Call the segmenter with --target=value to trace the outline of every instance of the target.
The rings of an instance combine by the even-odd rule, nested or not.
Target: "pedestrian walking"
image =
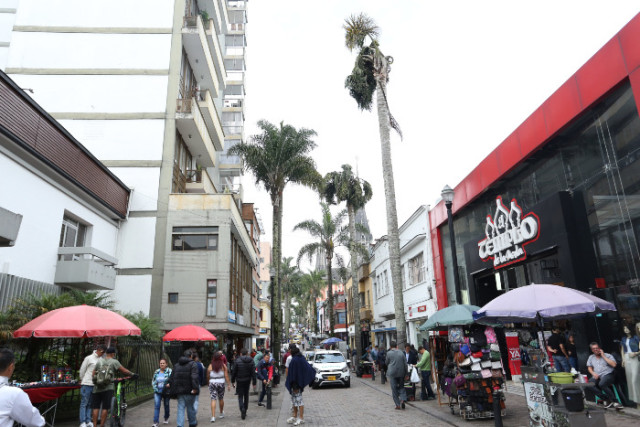
[[[241,418],[245,420],[248,407],[249,393],[249,387],[251,382],[255,387],[256,383],[256,371],[254,361],[248,354],[247,349],[242,348],[240,357],[235,360],[231,381],[237,387],[239,407],[241,414]]]
[[[285,386],[290,393],[293,409],[293,416],[286,420],[288,424],[299,425],[304,423],[304,404],[302,396],[305,387],[311,384],[315,378],[315,370],[309,364],[298,348],[292,348]]]
[[[93,380],[93,372],[97,363],[103,356],[107,347],[101,343],[90,355],[86,356],[80,368],[79,376],[81,384],[80,394],[81,398],[79,415],[80,421],[80,427],[93,427],[92,418],[92,412],[91,399],[94,387]]]
[[[115,357],[116,350],[113,346],[106,349],[105,358],[98,361],[95,366],[93,373],[93,377],[94,387],[92,391],[92,425],[98,426],[98,414],[102,406],[100,421],[100,427],[104,427],[106,422],[107,415],[115,389],[113,381],[117,371],[130,376],[136,375],[120,364],[120,363]]]
[[[404,353],[398,349],[395,341],[390,341],[390,349],[387,353],[385,361],[387,366],[387,378],[390,383],[393,398],[395,405],[395,409],[405,409],[405,404],[407,399],[404,385],[404,381],[408,371],[408,366],[406,357]]]
[[[274,370],[273,367],[273,361],[272,361],[269,353],[265,353],[262,360],[258,363],[257,370],[257,377],[262,383],[262,389],[259,398],[258,402],[258,406],[264,406],[263,400],[267,392],[267,388],[270,387],[273,379]]]
[[[164,424],[168,424],[168,420],[170,415],[170,398],[165,387],[172,373],[172,369],[168,367],[167,361],[164,357],[159,360],[159,368],[154,373],[152,380],[152,385],[154,393],[154,412],[153,427],[158,427],[161,405],[164,404]]]
[[[194,403],[198,396],[200,385],[197,364],[193,361],[194,355],[192,350],[186,350],[180,358],[174,368],[169,380],[170,395],[175,396],[178,400],[176,420],[177,427],[184,427],[185,415],[186,410],[189,426],[193,427],[197,425],[197,412]]]
[[[224,362],[224,357],[221,351],[217,351],[214,355],[211,362],[207,370],[207,378],[209,378],[209,390],[211,398],[211,422],[215,422],[216,405],[216,401],[219,401],[220,412],[219,417],[220,419],[224,418],[224,402],[225,384],[230,391],[231,386],[231,382],[229,378],[228,368]]]
[[[419,361],[416,366],[419,371],[421,375],[421,400],[428,400],[435,399],[435,395],[432,389],[431,384],[431,359],[430,352],[423,347],[419,345],[418,352],[421,356]]]
[[[45,420],[37,409],[31,403],[29,397],[24,391],[17,387],[13,387],[9,386],[9,380],[15,369],[15,357],[12,351],[7,348],[0,348],[0,425],[5,426],[13,426],[14,421],[26,427],[40,427],[45,425]]]

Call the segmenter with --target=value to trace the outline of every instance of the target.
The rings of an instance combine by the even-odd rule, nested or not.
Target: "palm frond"
[[[351,52],[352,50],[362,48],[367,37],[368,37],[372,40],[376,40],[379,34],[379,29],[373,20],[364,13],[359,13],[361,14],[351,16],[345,20],[343,27],[345,31],[345,45]]]

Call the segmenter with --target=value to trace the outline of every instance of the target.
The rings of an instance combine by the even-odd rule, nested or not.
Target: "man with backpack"
[[[198,398],[200,387],[200,382],[197,365],[194,360],[194,352],[191,350],[186,350],[175,365],[169,380],[170,395],[178,399],[176,422],[178,427],[184,427],[185,415],[185,409],[186,411],[189,426],[197,426],[197,414],[195,402]]]
[[[114,382],[115,376],[118,371],[126,375],[135,377],[135,374],[123,367],[115,357],[116,352],[114,347],[110,347],[106,349],[105,358],[98,361],[93,372],[93,381],[94,385],[92,399],[92,406],[93,410],[92,417],[93,426],[98,426],[98,413],[101,406],[102,408],[99,427],[104,427],[105,425],[108,412],[115,389]]]

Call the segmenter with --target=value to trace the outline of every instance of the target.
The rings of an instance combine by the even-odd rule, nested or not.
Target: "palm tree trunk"
[[[284,285],[285,305],[284,322],[283,329],[286,335],[289,336],[289,332],[291,320],[291,311],[289,285],[288,280]]]
[[[329,254],[327,250],[326,259],[328,283],[328,310],[330,330],[329,336],[332,337],[334,336],[335,323],[333,306],[334,308],[333,300],[332,277],[332,254]]]
[[[275,266],[274,271],[274,281],[271,298],[274,302],[271,312],[272,344],[274,358],[279,359],[281,344],[281,320],[280,279],[279,275],[280,271],[280,250],[281,246],[280,241],[281,215],[280,216],[281,206],[280,198],[275,195],[272,199],[272,209],[273,217],[272,224],[273,244],[272,265]]]
[[[355,216],[355,211],[352,205],[347,204],[348,217],[349,221],[350,247],[351,267],[352,287],[354,290],[353,306],[354,314],[353,318],[354,322],[355,346],[358,359],[362,356],[362,350],[360,316],[359,282],[357,272],[358,266],[358,257],[355,248],[356,239]]]
[[[398,345],[400,346],[406,343],[406,324],[404,310],[403,290],[400,257],[399,234],[395,195],[395,191],[390,142],[390,122],[388,106],[385,98],[386,72],[384,72],[382,77],[378,78],[376,93],[382,157],[382,162],[387,218],[387,232],[389,239],[389,254],[394,297],[394,306]],[[383,57],[382,66],[384,70],[388,69],[387,62]]]

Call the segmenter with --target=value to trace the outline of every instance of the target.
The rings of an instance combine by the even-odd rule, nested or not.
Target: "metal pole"
[[[453,273],[454,279],[454,284],[456,295],[457,304],[462,304],[460,284],[458,273],[457,253],[454,233],[452,211],[452,202],[445,202],[448,218],[448,224],[452,254]]]

